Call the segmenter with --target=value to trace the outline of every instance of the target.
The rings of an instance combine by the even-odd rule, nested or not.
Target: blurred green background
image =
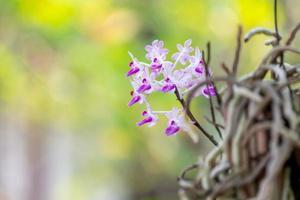
[[[182,133],[172,137],[166,137],[163,132],[165,125],[164,120],[151,129],[144,127],[136,127],[135,124],[141,117],[142,106],[127,107],[127,103],[130,99],[130,85],[125,76],[128,66],[129,58],[127,51],[131,52],[142,60],[145,58],[144,46],[155,39],[162,39],[171,52],[176,52],[176,44],[191,38],[194,45],[204,48],[209,39],[212,43],[212,69],[215,74],[221,74],[220,64],[223,60],[230,66],[233,57],[238,23],[243,25],[245,31],[256,26],[273,28],[273,1],[269,0],[81,0],[0,0],[0,195],[0,200],[132,200],[139,199],[150,200],[161,199],[166,200],[177,199],[177,187],[176,178],[182,168],[196,161],[199,154],[204,155],[211,146],[202,136],[200,144],[193,144],[186,134]],[[243,47],[243,59],[238,72],[243,74],[255,68],[268,48],[263,45],[265,39],[262,35]],[[279,1],[280,30],[283,35],[300,19],[300,1],[292,0]],[[161,108],[179,104],[173,96],[162,97],[158,94],[151,99],[154,105]],[[207,112],[206,99],[201,98],[192,105],[200,121],[205,124],[202,114]]]

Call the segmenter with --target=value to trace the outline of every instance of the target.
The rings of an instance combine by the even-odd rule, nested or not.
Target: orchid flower
[[[132,97],[128,104],[129,107],[139,102],[142,103],[143,102],[143,98],[142,95],[139,94],[133,91],[131,91],[131,95]]]
[[[171,78],[167,78],[164,80],[164,84],[161,89],[163,93],[164,92],[165,93],[170,91],[174,91],[174,90],[176,86],[170,79]]]
[[[173,108],[169,113],[166,113],[166,117],[169,119],[168,126],[165,130],[165,134],[169,136],[172,135],[176,134],[179,130],[184,129],[185,129],[186,125],[186,122],[184,118],[184,113],[178,109],[177,108]]]
[[[205,97],[209,98],[209,96],[216,96],[216,91],[214,87],[212,86],[214,85],[209,84],[208,86],[204,86],[202,89],[202,93]]]
[[[156,115],[155,115],[150,111],[143,111],[142,114],[143,117],[144,115],[144,119],[137,123],[138,126],[141,126],[145,124],[148,124],[148,127],[154,126],[156,123],[158,119]]]
[[[175,53],[172,57],[173,61],[174,59],[176,64],[179,60],[179,62],[184,65],[191,58],[190,54],[193,50],[193,48],[191,46],[192,40],[189,40],[185,41],[184,45],[178,44],[177,43],[177,47],[179,51],[180,52]]]
[[[140,69],[134,61],[132,61],[129,63],[130,69],[127,73],[127,76],[132,76],[132,75],[137,73],[141,70]]]
[[[166,59],[166,56],[169,50],[164,48],[164,42],[162,41],[156,40],[154,41],[153,41],[151,45],[146,45],[145,50],[147,51],[146,58],[152,61],[156,58],[157,59],[160,61],[162,61]]]
[[[191,72],[196,76],[201,76],[205,75],[205,70],[202,54],[199,49],[200,48],[196,48],[195,51],[195,55],[190,58],[191,63],[190,66],[187,67],[187,70],[191,70],[189,71]]]
[[[137,123],[138,126],[147,125],[150,127],[155,125],[158,121],[160,114],[168,119],[168,124],[165,130],[165,134],[169,136],[174,135],[182,131],[187,132],[195,138],[190,128],[191,123],[185,119],[185,113],[183,109],[174,108],[169,111],[163,111],[153,110],[148,100],[148,96],[155,92],[170,93],[174,92],[176,88],[181,98],[183,98],[185,94],[200,82],[205,80],[206,74],[203,60],[201,52],[198,48],[191,48],[192,40],[186,40],[183,45],[177,44],[178,52],[173,55],[171,60],[167,60],[168,49],[164,48],[164,41],[155,40],[149,45],[145,46],[147,62],[141,62],[130,53],[129,54],[132,60],[129,64],[129,70],[126,75],[130,82],[133,89],[131,93],[131,99],[128,104],[128,107],[138,103],[146,106],[146,111],[142,112],[143,119]],[[201,95],[205,97],[215,96],[216,92],[213,85],[209,84],[202,87],[196,92],[196,96]],[[177,62],[181,64],[181,68],[177,66]],[[211,75],[211,71],[209,70],[208,74]]]

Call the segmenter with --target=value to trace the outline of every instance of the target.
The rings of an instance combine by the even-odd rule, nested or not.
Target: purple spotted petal
[[[136,103],[140,101],[141,97],[139,96],[134,96],[130,101],[128,104],[129,107]]]
[[[170,125],[166,128],[165,133],[168,137],[169,136],[173,135],[179,131],[181,129],[176,125]]]
[[[144,84],[140,86],[137,91],[138,93],[142,93],[150,89],[151,89],[151,85],[145,84]]]
[[[154,120],[153,119],[152,117],[148,117],[137,123],[138,126],[141,126],[145,124],[150,123]]]
[[[133,68],[132,68],[127,72],[127,76],[131,76],[131,75],[135,74],[140,71],[140,69],[136,67]]]

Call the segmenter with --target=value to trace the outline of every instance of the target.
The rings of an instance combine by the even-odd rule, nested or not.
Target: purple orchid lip
[[[140,86],[137,91],[138,93],[142,93],[150,89],[151,89],[151,85],[145,84],[144,84]]]
[[[161,69],[162,68],[162,64],[157,63],[153,63],[152,65],[151,63],[151,68],[154,69]]]
[[[133,68],[132,68],[127,72],[127,76],[131,76],[131,75],[135,74],[140,71],[140,69],[136,67]]]
[[[141,97],[139,96],[134,96],[130,101],[128,104],[129,107],[136,103],[140,101]]]
[[[157,58],[154,58],[152,64],[151,65],[151,69],[154,70],[158,70],[162,68],[162,64],[159,63]]]
[[[152,117],[148,117],[137,123],[138,126],[141,126],[147,123],[151,123],[153,120],[153,118]]]
[[[166,128],[165,133],[168,137],[169,136],[173,135],[179,131],[180,129],[177,125],[173,124],[172,126],[172,124],[170,125]]]
[[[216,92],[213,86],[207,86],[209,87],[205,87],[203,90],[203,93],[208,96],[215,96],[216,94]]]
[[[171,84],[167,85],[166,85],[162,87],[161,91],[165,93],[174,89],[175,89],[175,85],[174,84],[170,85]]]
[[[203,72],[203,68],[198,66],[198,67],[195,68],[195,71],[200,74],[204,73]]]

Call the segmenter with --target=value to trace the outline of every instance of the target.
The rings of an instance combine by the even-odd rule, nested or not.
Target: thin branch
[[[298,76],[299,77],[292,78],[287,81],[287,82],[283,83],[277,87],[279,88],[277,89],[283,89],[281,88],[287,87],[293,84],[298,83],[300,82],[300,77]]]
[[[205,80],[200,82],[195,86],[193,88],[188,94],[186,100],[186,107],[188,108],[190,105],[193,98],[195,94],[199,89],[200,88],[208,83],[213,82],[221,82],[234,83],[238,85],[242,85],[231,77],[228,77],[220,76],[218,77],[209,77]]]
[[[187,180],[186,175],[188,172],[194,169],[196,169],[200,166],[198,164],[194,164],[190,166],[189,166],[182,170],[182,171],[178,177],[177,179],[178,181],[182,179],[185,180]]]
[[[186,105],[184,100],[183,97],[182,99],[180,95],[177,87],[175,87],[175,92],[174,92],[178,101],[179,101],[183,108],[184,109],[186,109]]]
[[[278,53],[279,53],[287,51],[292,52],[298,54],[300,54],[300,49],[298,49],[288,46],[280,46],[282,47],[277,47],[272,49],[263,59],[261,63],[259,68],[267,63],[269,58],[271,58],[272,61],[277,55],[278,57]]]
[[[230,75],[231,73],[231,71],[230,70],[224,62],[221,63],[221,68],[223,69],[226,74],[226,75]]]
[[[211,46],[209,41],[206,46],[207,48],[207,58],[206,60],[204,59],[204,63],[206,63],[206,66],[210,66],[209,65],[211,58]],[[211,82],[211,83],[215,89],[217,99],[218,107],[220,107],[222,103],[222,99],[218,90],[214,82]],[[205,54],[206,53],[202,52],[203,54],[203,59],[204,57],[205,59]]]
[[[216,94],[216,95],[218,106],[219,108],[222,104],[222,99],[217,87],[216,86],[214,82],[211,82],[215,90]]]
[[[215,146],[218,146],[218,142],[214,139],[214,137],[207,132],[200,124],[194,116],[189,107],[190,106],[187,106],[183,98],[181,98],[178,90],[176,86],[175,88],[175,92],[174,92],[176,96],[178,101],[180,102],[182,106],[185,110],[187,115],[192,122],[192,124],[198,128]]]
[[[213,120],[209,119],[210,118],[204,115],[204,117],[208,123],[213,124],[211,125],[217,126],[222,129],[225,129],[224,125],[222,125],[212,121]]]
[[[216,124],[216,120],[214,108],[212,100],[210,93],[209,86],[209,84],[211,84],[214,82],[208,82],[207,81],[206,86],[208,92],[210,107],[211,115],[213,123]],[[206,79],[210,77],[209,71],[208,70],[208,66],[205,60],[204,61],[205,73],[205,77]],[[218,133],[220,138],[223,139],[222,134],[218,126],[214,125],[216,126],[214,126]],[[210,47],[210,43],[207,44],[208,53],[209,55],[210,50],[209,51]],[[208,57],[209,58],[211,56],[208,56]],[[204,55],[204,52],[203,53]],[[213,86],[214,88],[214,85]]]
[[[278,26],[278,13],[277,4],[277,0],[274,0],[274,25],[276,36],[277,41],[275,46],[278,46],[280,43],[281,37],[279,33]],[[284,63],[284,56],[283,52],[280,52],[278,56],[280,57],[280,66],[283,66],[283,69],[284,67],[285,69],[284,65],[283,65]],[[276,63],[276,60],[277,56],[271,61],[275,63]]]
[[[274,47],[275,46],[277,45],[277,39],[275,36],[275,38],[265,41],[265,45],[267,46],[271,46],[270,45]]]
[[[293,29],[290,34],[290,35],[287,40],[286,43],[287,46],[291,45],[291,44],[295,38],[296,34],[300,29],[300,21]]]
[[[265,28],[259,27],[252,29],[244,36],[244,42],[248,42],[252,37],[256,35],[261,34],[268,36],[272,36],[276,38],[277,38],[277,34],[271,30]]]
[[[277,9],[277,0],[274,0],[274,25],[277,41],[277,45],[278,45],[281,39],[280,34],[279,36],[278,25],[278,16],[277,12],[278,14]]]
[[[241,49],[241,42],[242,32],[242,28],[240,25],[238,29],[237,42],[237,47],[236,47],[234,60],[232,68],[232,74],[235,78],[236,77],[238,64],[239,62],[240,55]]]
[[[297,54],[300,54],[300,50],[289,46],[283,46],[279,47],[276,47],[274,48],[264,57],[259,66],[254,73],[253,76],[249,77],[252,79],[261,79],[265,76],[268,71],[268,69],[263,67],[267,64],[267,63],[269,59],[273,60],[280,55],[279,54],[279,53],[287,51]]]
[[[200,88],[208,83],[210,83],[216,81],[222,81],[232,83],[239,85],[240,84],[236,81],[231,78],[233,77],[208,77],[206,80],[202,81],[195,86],[188,94],[187,96],[185,106],[186,104],[186,110],[187,114],[194,123],[194,125],[200,129],[200,130],[203,129],[200,125],[196,120],[192,114],[190,110],[190,106],[193,98],[195,94],[199,89]],[[202,131],[207,138],[213,143],[217,146],[217,143],[213,136],[208,134],[205,130],[203,131]]]
[[[210,42],[207,42],[207,46],[206,44],[207,50],[207,59],[205,61],[207,66],[209,66],[210,62],[211,54],[211,47]]]

